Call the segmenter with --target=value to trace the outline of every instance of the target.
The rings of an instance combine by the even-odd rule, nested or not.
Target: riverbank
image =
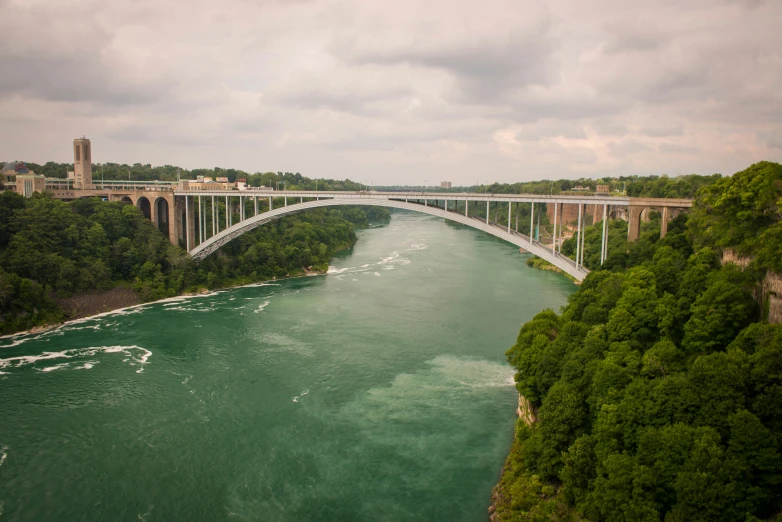
[[[58,304],[62,302],[72,303],[74,312],[73,316],[66,315],[67,320],[39,325],[26,330],[0,335],[0,339],[39,334],[77,322],[134,309],[142,306],[165,302],[176,299],[209,295],[224,290],[263,285],[274,281],[326,275],[327,270],[317,270],[309,268],[303,270],[303,274],[291,275],[259,281],[234,283],[212,289],[202,288],[192,290],[173,296],[153,301],[142,302],[134,290],[126,286],[117,287],[105,292],[88,294],[83,294],[66,299],[58,300]]]
[[[533,255],[527,259],[526,264],[531,267],[546,271],[562,274],[576,284],[580,286],[581,282],[549,262]],[[519,252],[524,253],[530,253],[520,247]]]
[[[518,417],[512,446],[500,472],[500,480],[492,489],[491,504],[488,510],[490,522],[507,522],[527,520],[557,520],[565,522],[578,522],[583,520],[568,507],[558,488],[541,481],[536,475],[530,480],[525,480],[522,475],[526,469],[522,452],[523,442],[530,437],[533,427],[538,421],[536,410],[526,398],[519,394],[519,400],[516,412]]]
[[[57,304],[62,310],[66,321],[75,320],[118,309],[130,307],[141,303],[140,296],[128,285],[124,284],[103,292],[81,294],[66,298],[56,300]]]

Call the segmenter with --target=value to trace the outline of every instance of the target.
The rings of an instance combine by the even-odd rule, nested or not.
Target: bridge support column
[[[552,255],[555,255],[556,253],[557,233],[556,235],[557,229],[558,205],[557,202],[553,205],[555,206],[554,221],[553,233],[552,242]]]
[[[187,215],[184,203],[180,200],[177,205],[177,199],[171,191],[164,198],[167,203],[167,214],[164,219],[167,219],[169,240],[173,245],[179,246],[186,242],[186,228],[183,230],[183,221],[182,217]]]
[[[608,216],[607,208],[607,204],[604,204],[603,219],[602,233],[601,240],[601,265],[603,264],[606,258],[607,246],[607,214]]]
[[[258,202],[257,195],[255,195],[254,198],[254,215],[257,216],[258,212]]]
[[[230,227],[230,216],[231,214],[229,204],[228,196],[226,196],[225,201],[226,216],[225,217],[226,225],[226,229]]]
[[[561,203],[560,206],[559,227],[560,237],[560,242],[558,247],[558,251],[561,256],[562,245],[564,238],[563,228],[564,218],[564,203]]]
[[[532,243],[534,239],[534,202],[531,202],[531,211],[530,224],[529,239],[530,243]]]
[[[465,217],[468,217],[468,200],[465,200]]]
[[[580,240],[582,217],[582,204],[578,203],[578,221],[576,235],[576,268],[579,269],[580,249],[580,244],[581,244]]]
[[[284,206],[287,207],[287,196],[285,196],[284,199]]]
[[[195,231],[194,226],[194,209],[189,196],[185,196],[184,232],[183,230],[187,252],[194,246],[194,235]]]
[[[668,207],[662,207],[661,214],[661,230],[660,237],[661,239],[665,237],[667,233],[668,228],[669,216],[670,215]]]
[[[508,214],[507,229],[507,233],[510,234],[511,226],[511,208],[512,206],[510,202],[508,204]]]
[[[269,210],[272,210],[273,208],[273,206],[272,197],[269,197]]]
[[[586,221],[587,205],[583,203],[583,219],[581,235],[581,254],[580,256],[579,267],[583,268],[583,264],[585,245],[585,235]]]
[[[488,226],[489,222],[490,206],[490,202],[488,201],[487,200],[486,211],[486,223]]]
[[[628,210],[628,242],[633,242],[637,240],[640,235],[640,231],[641,215],[645,207],[637,206],[630,206]]]
[[[155,226],[156,229],[159,229],[159,219],[157,205],[157,197],[149,197],[146,199],[150,200],[150,219]]]

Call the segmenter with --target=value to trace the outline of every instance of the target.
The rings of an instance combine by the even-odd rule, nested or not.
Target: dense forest
[[[708,176],[698,175],[686,175],[674,177],[652,175],[648,176],[622,176],[614,178],[605,178],[591,179],[583,178],[575,180],[542,180],[525,182],[481,184],[465,186],[457,186],[447,189],[436,187],[428,190],[458,193],[463,192],[472,192],[492,194],[558,194],[570,192],[581,186],[582,190],[594,192],[598,185],[609,185],[611,192],[622,192],[631,197],[693,198],[700,187],[711,184],[722,177],[718,174]],[[422,186],[381,186],[377,190],[423,190]]]
[[[766,323],[764,305],[755,301],[756,290],[765,273],[782,269],[782,165],[764,162],[729,177],[716,179],[698,189],[695,208],[671,222],[668,235],[660,240],[658,227],[651,223],[636,243],[620,243],[626,233],[618,223],[612,231],[613,249],[601,268],[587,249],[586,261],[594,268],[560,313],[546,309],[522,327],[516,343],[506,354],[516,371],[517,389],[531,407],[534,422],[518,421],[514,443],[495,492],[493,520],[521,521],[568,520],[647,521],[735,521],[780,520],[782,481],[782,325]],[[746,268],[720,261],[723,249],[731,249],[750,260]],[[599,252],[599,236],[587,232],[586,242]]]
[[[305,270],[324,271],[335,252],[356,242],[355,228],[367,225],[369,220],[388,220],[388,211],[381,208],[346,207],[341,209],[318,209],[280,219],[241,236],[197,265],[181,247],[171,245],[166,237],[135,206],[92,198],[82,199],[67,203],[39,193],[28,200],[12,191],[0,192],[0,333],[9,333],[66,319],[60,300],[76,295],[101,291],[124,285],[135,289],[141,301],[150,301],[187,292],[303,274]]]

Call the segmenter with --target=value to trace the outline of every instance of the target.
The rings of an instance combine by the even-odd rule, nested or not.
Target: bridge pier
[[[155,227],[159,229],[159,222],[157,204],[157,199],[153,199],[150,203],[150,219],[155,226]]]
[[[666,205],[655,205],[637,204],[628,206],[628,242],[634,242],[640,237],[640,227],[644,210],[655,210],[661,213],[661,221],[660,238],[664,238],[667,234],[669,222],[671,218],[672,210],[677,210],[677,207],[673,207]]]
[[[557,223],[558,205],[556,202],[554,205],[554,222],[552,238],[552,255],[556,255],[557,231]]]
[[[607,218],[608,214],[607,209],[607,204],[604,204],[603,217],[602,229],[601,244],[601,259],[600,263],[603,264],[607,256]]]
[[[669,211],[668,207],[663,207],[661,214],[661,230],[660,237],[661,239],[665,237],[667,233],[668,228],[669,216]]]
[[[530,227],[529,238],[531,244],[534,240],[534,202],[531,202],[530,223]]]
[[[188,252],[195,244],[195,214],[194,201],[190,202],[190,198],[186,197],[185,230],[186,228],[186,244]]]
[[[582,218],[582,209],[583,205],[578,203],[578,218],[576,234],[576,267],[579,268],[580,248],[581,243],[580,239]]]

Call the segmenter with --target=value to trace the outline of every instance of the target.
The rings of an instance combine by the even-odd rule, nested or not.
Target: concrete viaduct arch
[[[176,215],[184,213],[184,203],[177,200],[172,191],[118,190],[111,193],[107,192],[106,196],[110,200],[133,205],[140,209],[144,216],[148,219],[163,233],[168,236],[171,243],[176,245],[184,243],[184,228],[178,226]],[[89,196],[102,196],[98,192]]]
[[[437,207],[389,199],[336,199],[324,199],[295,204],[271,210],[246,219],[214,235],[190,251],[191,256],[197,260],[203,259],[233,239],[264,224],[282,217],[310,209],[337,206],[364,205],[409,210],[443,218],[483,231],[517,246],[553,264],[578,280],[583,280],[590,271],[582,266],[577,267],[575,262],[568,257],[560,255],[551,248],[536,241],[531,241],[529,237],[483,221],[465,216],[460,213],[448,211]]]

